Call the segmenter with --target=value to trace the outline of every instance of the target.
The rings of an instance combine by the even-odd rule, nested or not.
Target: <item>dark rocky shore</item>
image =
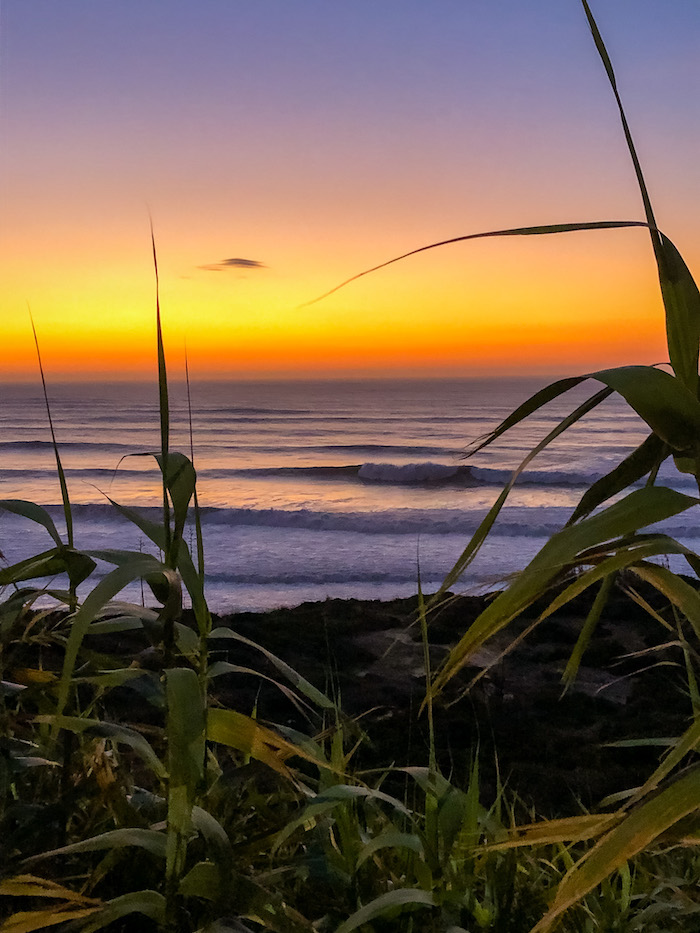
[[[663,747],[609,747],[618,740],[675,737],[687,727],[691,710],[679,646],[661,647],[675,637],[619,589],[612,596],[583,661],[575,684],[562,696],[561,675],[591,602],[586,595],[543,623],[502,660],[496,660],[515,633],[528,627],[542,607],[534,606],[512,627],[489,643],[450,685],[435,709],[437,753],[442,770],[458,782],[467,776],[472,757],[479,753],[483,802],[495,794],[498,774],[512,792],[543,815],[578,812],[578,806],[595,807],[606,795],[639,785],[651,773]],[[272,651],[319,688],[339,699],[343,712],[366,736],[353,757],[354,770],[428,764],[427,720],[419,711],[425,692],[423,648],[416,618],[416,598],[385,601],[331,600],[263,613],[240,613],[215,620]],[[304,728],[303,718],[281,691],[268,682],[245,673],[218,678],[212,693],[241,711],[256,709],[261,720]],[[484,606],[486,597],[450,597],[430,617],[431,666],[435,669]],[[258,652],[230,639],[213,641],[214,655],[281,679],[278,671]],[[658,611],[666,611],[654,593],[644,593]],[[475,675],[485,674],[464,694]]]

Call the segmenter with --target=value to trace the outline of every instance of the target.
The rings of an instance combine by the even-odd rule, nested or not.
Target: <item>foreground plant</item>
[[[485,438],[475,442],[468,453],[479,451],[543,406],[589,379],[602,387],[561,421],[524,459],[433,598],[438,602],[467,570],[493,526],[517,478],[539,452],[616,391],[646,423],[651,431],[644,443],[613,470],[588,488],[567,524],[484,610],[454,647],[430,685],[426,702],[429,707],[478,649],[538,600],[549,600],[534,624],[538,624],[591,586],[599,590],[564,674],[565,685],[575,678],[580,660],[599,620],[612,585],[620,580],[656,620],[668,625],[635,591],[635,581],[651,585],[666,598],[690,634],[681,636],[687,667],[689,692],[693,701],[691,726],[673,744],[643,787],[631,791],[622,807],[599,817],[574,818],[565,824],[539,823],[516,829],[511,846],[587,838],[593,843],[583,858],[572,863],[543,918],[532,929],[541,933],[555,925],[564,913],[640,853],[659,845],[696,846],[700,838],[700,767],[695,754],[700,743],[700,719],[695,671],[700,647],[700,596],[696,582],[700,573],[700,556],[663,533],[639,531],[697,506],[700,500],[657,483],[658,468],[672,457],[678,472],[693,475],[700,491],[700,402],[698,398],[698,359],[700,340],[700,293],[684,261],[670,239],[657,227],[647,188],[617,86],[612,64],[587,0],[581,3],[614,95],[642,199],[646,221],[610,221],[517,228],[463,236],[419,248],[352,277],[332,291],[360,277],[425,250],[456,242],[487,237],[557,234],[573,231],[643,226],[649,230],[664,304],[669,358],[669,370],[646,366],[627,366],[560,380],[534,394]],[[658,560],[675,554],[686,560],[692,581],[672,572]]]

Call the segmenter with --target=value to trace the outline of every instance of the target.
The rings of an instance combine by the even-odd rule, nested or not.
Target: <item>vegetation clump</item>
[[[418,596],[415,616],[426,677],[422,722],[426,756],[417,765],[385,761],[359,771],[368,723],[343,713],[337,679],[322,689],[272,650],[211,617],[204,589],[204,563],[193,457],[170,449],[168,388],[158,300],[156,314],[162,448],[152,455],[162,478],[162,522],[114,502],[114,507],[138,527],[160,556],[119,550],[83,551],[75,543],[69,494],[51,425],[66,526],[65,537],[39,504],[5,499],[0,506],[44,527],[52,546],[0,571],[0,718],[1,933],[44,930],[278,931],[282,933],[398,931],[436,933],[618,930],[670,931],[697,928],[700,700],[695,674],[700,630],[699,557],[663,533],[643,530],[700,502],[656,482],[660,465],[671,457],[680,471],[700,477],[700,402],[697,397],[700,294],[673,243],[657,228],[609,59],[586,0],[581,0],[613,90],[644,201],[646,220],[519,228],[480,236],[545,234],[643,224],[649,229],[665,304],[670,364],[666,369],[636,365],[558,381],[530,398],[473,449],[481,449],[544,404],[588,378],[601,386],[526,457],[434,597]],[[589,596],[584,620],[563,668],[563,687],[571,691],[615,588],[620,586],[660,629],[682,663],[687,691],[687,722],[679,737],[652,736],[665,752],[646,779],[583,813],[538,819],[492,775],[486,780],[477,742],[453,771],[441,756],[435,727],[440,703],[489,678],[497,694],[500,663],[517,644],[575,600]],[[569,520],[507,588],[475,613],[462,637],[441,654],[431,650],[453,587],[482,545],[520,472],[532,457],[613,392],[619,392],[650,427],[648,440],[585,494]],[[295,712],[284,722],[266,722],[255,701],[231,702],[231,684],[253,676],[280,693]],[[154,595],[154,608],[117,600],[126,585],[142,579]],[[658,559],[670,554],[685,559],[691,578],[674,574]],[[497,645],[491,664],[475,664],[476,650]],[[194,554],[184,536],[188,521],[194,525]],[[97,579],[98,560],[113,568]],[[64,578],[65,590],[41,581]],[[183,613],[183,592],[193,608]]]

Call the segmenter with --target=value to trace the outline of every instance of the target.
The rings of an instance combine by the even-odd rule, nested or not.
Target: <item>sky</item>
[[[155,370],[155,289],[149,226],[152,217],[158,251],[161,308],[171,375],[181,375],[185,351],[195,378],[298,378],[582,373],[603,367],[666,360],[662,309],[648,235],[640,229],[475,241],[429,251],[356,281],[320,302],[308,303],[358,271],[431,242],[483,231],[538,224],[643,219],[641,202],[610,89],[577,0],[197,0],[0,0],[0,312],[3,330],[0,382],[37,378],[29,308],[36,324],[47,378],[149,378]],[[590,0],[613,61],[659,223],[697,275],[700,270],[700,4],[695,0]]]

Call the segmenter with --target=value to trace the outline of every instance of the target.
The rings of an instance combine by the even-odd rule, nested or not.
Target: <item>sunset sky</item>
[[[0,0],[0,308],[3,324],[1,380],[36,378],[28,305],[39,332],[47,375],[56,379],[150,377],[154,368],[154,281],[150,248],[149,211],[157,237],[164,323],[172,375],[180,374],[185,343],[194,376],[241,378],[582,372],[603,366],[665,359],[662,312],[648,237],[644,230],[565,234],[557,237],[476,241],[429,252],[362,279],[319,303],[304,304],[362,269],[435,240],[510,226],[644,217],[611,93],[578,0],[142,0]],[[611,54],[660,225],[700,274],[700,4],[695,0],[591,0]]]

